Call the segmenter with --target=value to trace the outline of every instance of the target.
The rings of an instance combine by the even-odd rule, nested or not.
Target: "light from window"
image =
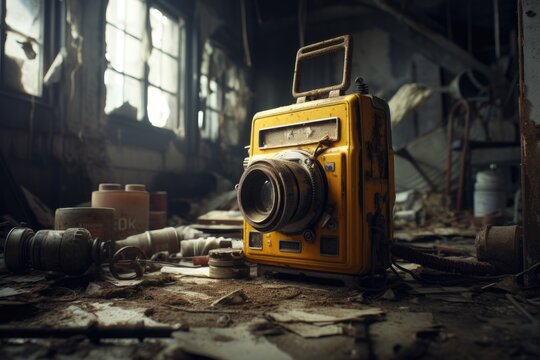
[[[139,0],[109,0],[106,15],[106,58],[108,66],[105,72],[105,83],[107,90],[105,112],[109,113],[116,109],[121,108],[124,116],[142,119],[144,115],[143,97],[144,81],[144,60],[145,50],[143,46],[143,38],[145,31],[145,4]]]
[[[184,24],[182,19],[174,18],[154,7],[149,7],[148,11],[145,3],[140,0],[110,0],[107,9],[106,39],[107,45],[106,58],[108,62],[108,67],[105,73],[105,82],[107,89],[107,95],[105,111],[109,113],[113,111],[141,119],[146,115],[152,125],[176,130],[182,136],[183,124],[182,113],[183,103],[179,93],[179,84],[183,79],[181,57],[184,41]],[[149,66],[145,74],[145,64]],[[147,13],[149,21],[145,21]]]
[[[166,15],[158,9],[150,7],[150,18],[152,49],[148,60],[149,70],[148,105],[147,104],[148,117],[151,123],[156,126],[161,127],[176,128],[179,124],[179,108],[178,104],[179,98],[178,85],[181,80],[179,72],[180,68],[179,51],[179,47],[181,43],[180,32],[183,22],[174,19]]]
[[[43,20],[44,16],[43,1],[39,0],[6,0],[5,5],[6,10],[5,19],[5,38],[3,64],[4,83],[9,87],[34,96],[41,96],[42,92],[43,54]]]
[[[199,98],[203,107],[198,114],[198,121],[201,137],[213,141],[219,140],[225,145],[237,145],[240,140],[240,126],[247,116],[247,105],[250,95],[245,78],[244,72],[234,63],[228,57],[223,50],[215,46],[211,42],[207,42],[204,47],[201,65],[200,87]]]

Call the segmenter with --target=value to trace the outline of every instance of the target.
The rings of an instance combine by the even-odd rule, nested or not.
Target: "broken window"
[[[150,17],[152,48],[149,60],[149,74],[148,103],[147,107],[149,120],[154,126],[184,129],[178,124],[183,123],[179,109],[183,108],[179,94],[179,84],[183,77],[181,73],[180,48],[184,44],[183,33],[183,28],[184,22],[181,20],[175,20],[156,8],[150,7]]]
[[[183,81],[182,66],[182,59],[184,39],[184,21],[180,18],[174,17],[140,0],[110,0],[107,8],[106,21],[106,41],[107,45],[106,58],[108,65],[105,74],[105,82],[107,93],[105,111],[109,113],[113,112],[140,120],[147,119],[154,126],[170,128],[183,134],[182,103],[179,90]]]
[[[244,71],[234,64],[220,48],[207,41],[205,45],[201,64],[200,91],[199,95],[201,107],[198,113],[198,124],[202,138],[214,141],[219,138],[222,143],[229,145],[238,145],[240,134],[239,128],[247,115],[247,106],[249,98],[249,91],[246,84]]]
[[[2,30],[4,38],[2,57],[2,71],[4,84],[11,88],[33,96],[42,96],[43,55],[44,13],[44,2],[40,0],[6,0],[4,17],[2,19]]]

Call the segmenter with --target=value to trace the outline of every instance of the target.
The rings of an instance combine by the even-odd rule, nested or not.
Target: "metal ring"
[[[122,280],[133,280],[142,278],[144,273],[144,267],[136,261],[140,259],[146,260],[144,252],[140,248],[133,246],[125,246],[116,251],[111,260],[109,264],[109,270],[113,276],[117,279]],[[132,260],[130,264],[135,273],[134,275],[123,275],[118,273],[115,267],[116,263],[122,260],[121,257],[124,252],[134,250],[140,256],[137,256]]]

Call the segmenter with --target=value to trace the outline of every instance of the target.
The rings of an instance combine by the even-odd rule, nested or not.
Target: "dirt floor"
[[[387,282],[376,284],[379,289],[348,289],[338,284],[303,278],[264,278],[255,276],[242,280],[216,280],[198,277],[152,273],[139,283],[115,284],[90,276],[79,278],[67,278],[52,274],[34,273],[27,276],[4,275],[0,277],[0,326],[32,327],[50,327],[100,325],[147,326],[178,325],[178,330],[169,339],[119,340],[91,340],[84,336],[56,339],[36,339],[4,338],[0,344],[3,359],[74,358],[81,359],[130,358],[141,359],[204,358],[237,359],[242,358],[273,359],[409,359],[413,358],[462,359],[537,359],[540,355],[540,318],[537,292],[520,290],[513,277],[481,279],[467,279],[423,270],[412,264],[401,263],[429,283],[421,282],[402,272],[389,272]],[[471,239],[438,241],[469,250],[472,246]],[[213,304],[217,299],[236,291],[231,304]]]

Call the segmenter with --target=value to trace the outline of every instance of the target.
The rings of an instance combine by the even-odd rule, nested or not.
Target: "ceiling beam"
[[[492,71],[488,66],[477,59],[471,54],[452,41],[440,34],[433,31],[426,26],[392,6],[387,0],[371,0],[374,6],[378,9],[394,18],[397,21],[405,25],[416,33],[420,37],[446,53],[449,60],[444,59],[443,67],[446,64],[455,68],[455,65],[448,64],[448,61],[458,61],[462,67],[471,68],[483,74],[489,78],[492,78]]]

